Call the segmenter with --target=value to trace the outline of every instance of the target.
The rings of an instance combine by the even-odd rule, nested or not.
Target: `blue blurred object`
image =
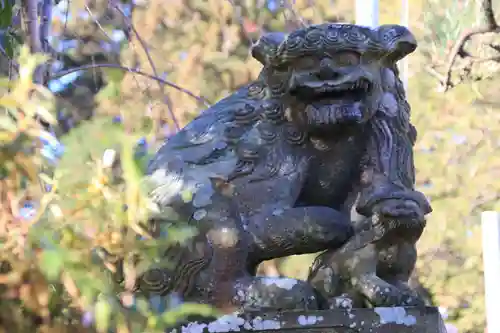
[[[176,132],[175,128],[170,128],[172,127],[168,124],[163,124],[162,128],[162,132],[163,136],[167,139],[171,137],[172,135],[176,134]]]
[[[144,157],[147,154],[148,150],[148,143],[146,138],[145,137],[141,137],[136,143],[134,155],[137,159]]]
[[[147,146],[147,141],[145,137],[142,137],[137,141],[137,145],[142,146]]]
[[[120,124],[122,121],[122,117],[120,115],[116,115],[118,116],[114,116],[112,119],[112,122],[115,124]]]
[[[166,298],[158,295],[156,295],[149,298],[150,308],[151,306],[152,310],[158,314],[160,314],[166,311],[168,306],[168,302]]]
[[[65,149],[64,145],[60,143],[58,139],[55,136],[51,135],[46,137],[40,138],[43,146],[41,152],[42,156],[51,164],[56,164],[64,153]]]
[[[57,120],[61,121],[65,120],[66,117],[63,111],[58,111],[57,114]]]
[[[37,212],[36,206],[34,202],[30,200],[25,200],[27,201],[24,201],[23,205],[19,210],[19,216],[23,219],[27,221],[32,220],[35,216]]]
[[[87,311],[83,313],[81,320],[83,326],[85,327],[89,327],[93,324],[94,320],[94,316],[92,311]]]
[[[168,308],[171,309],[175,308],[183,304],[184,303],[182,298],[178,293],[174,292],[173,292],[168,295]]]

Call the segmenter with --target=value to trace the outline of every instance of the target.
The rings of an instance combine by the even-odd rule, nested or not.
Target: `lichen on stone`
[[[380,307],[373,310],[379,315],[380,319],[380,324],[386,324],[390,323],[401,324],[407,326],[411,326],[416,324],[416,317],[412,315],[407,314],[405,309],[402,307]]]

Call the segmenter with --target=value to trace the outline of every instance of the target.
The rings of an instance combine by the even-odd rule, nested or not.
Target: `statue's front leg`
[[[351,238],[354,233],[349,216],[329,207],[312,206],[306,207],[267,209],[249,219],[246,229],[251,235],[255,244],[249,255],[257,265],[262,261],[292,255],[312,253],[329,249],[338,249]]]
[[[377,257],[377,268],[372,273],[361,277],[357,283],[360,291],[375,305],[383,306],[408,305],[420,305],[419,300],[403,286],[413,270],[417,252],[405,251],[415,244],[421,235],[425,226],[425,215],[431,212],[432,210],[425,196],[414,189],[415,177],[413,154],[413,146],[416,136],[416,131],[408,121],[408,116],[402,108],[397,115],[391,116],[378,112],[369,125],[370,138],[360,181],[361,189],[360,196],[356,208],[358,212],[365,216],[371,216],[375,227],[380,227],[383,232],[378,239],[372,246]],[[374,287],[377,292],[373,294]],[[387,289],[387,293],[382,292]]]
[[[361,174],[360,185],[360,196],[356,208],[359,213],[365,216],[371,216],[375,214],[381,214],[392,218],[413,220],[417,223],[422,223],[425,215],[432,211],[429,202],[425,196],[414,188],[415,178],[415,172],[413,156],[413,146],[416,136],[416,132],[413,126],[407,122],[402,126],[403,119],[407,117],[402,117],[398,120],[398,116],[390,117],[378,112],[372,120],[368,127],[369,139]]]

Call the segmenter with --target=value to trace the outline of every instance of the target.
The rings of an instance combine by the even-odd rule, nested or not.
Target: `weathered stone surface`
[[[263,332],[316,333],[446,333],[443,321],[437,308],[431,307],[422,308],[412,307],[388,307],[370,309],[364,308],[345,310],[299,311],[278,312],[258,314],[226,315],[213,322],[207,323],[193,322],[171,332],[176,333],[196,333],[209,332],[213,333],[226,332]]]
[[[252,49],[252,54],[264,67],[256,80],[213,105],[165,143],[152,160],[148,168],[152,201],[158,206],[150,224],[158,237],[163,237],[160,231],[180,219],[198,230],[198,234],[182,246],[170,248],[165,255],[172,268],[153,268],[140,279],[140,292],[164,296],[174,291],[185,300],[210,304],[220,309],[246,311],[334,309],[348,303],[357,309],[369,304],[373,306],[424,306],[423,301],[408,287],[407,282],[416,262],[416,243],[425,228],[425,215],[432,211],[425,196],[415,189],[415,173],[413,154],[416,132],[410,121],[410,110],[395,62],[413,52],[417,46],[414,36],[407,28],[397,25],[384,25],[373,29],[350,24],[325,23],[301,28],[289,34],[273,33],[263,35]],[[257,266],[264,260],[306,253],[321,253],[315,261],[307,281],[296,281],[287,289],[290,279],[276,278],[271,281],[255,276]]]

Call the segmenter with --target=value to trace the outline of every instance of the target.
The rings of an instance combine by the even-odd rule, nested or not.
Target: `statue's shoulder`
[[[235,139],[242,138],[252,129],[258,120],[258,111],[263,103],[264,85],[258,80],[242,87],[203,111],[182,129],[167,140],[160,148],[150,163],[148,171],[152,172],[176,161],[194,164],[208,164],[216,157],[220,159],[221,155],[231,154],[235,147]]]

